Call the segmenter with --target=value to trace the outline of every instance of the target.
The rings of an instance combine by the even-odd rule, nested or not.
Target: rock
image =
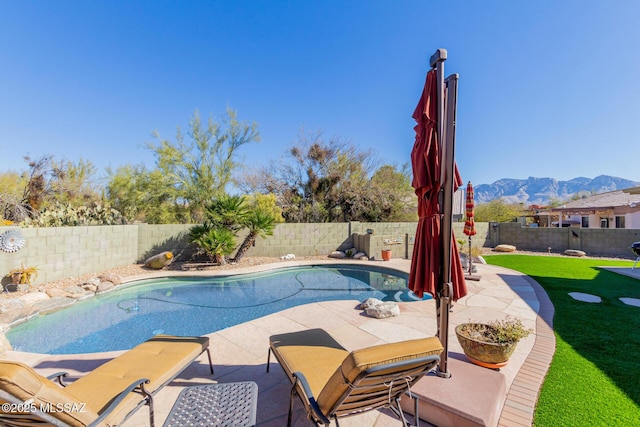
[[[0,301],[0,313],[10,312],[11,311],[19,309],[25,307],[25,303],[24,301],[17,298],[11,298],[13,299],[9,299]]]
[[[350,258],[354,257],[354,256],[356,253],[357,252],[355,248],[349,248],[344,251],[345,255],[345,257]]]
[[[81,286],[88,285],[86,284],[91,285],[97,286],[99,285],[101,281],[99,278],[95,277],[93,277],[84,282],[83,283]]]
[[[96,290],[96,294],[100,294],[108,292],[114,289],[115,289],[115,285],[111,282],[105,281],[106,282],[101,282],[98,286]]]
[[[586,253],[584,251],[578,250],[568,249],[564,251],[563,254],[569,256],[582,257],[586,256]]]
[[[370,307],[381,304],[384,302],[376,298],[369,298],[359,304],[358,308],[362,310],[364,310]]]
[[[365,255],[362,256],[358,258],[357,259],[365,261],[368,261],[369,259],[369,257]]]
[[[63,297],[71,297],[71,295],[67,292],[61,289],[56,288],[52,288],[47,290],[46,291],[50,298]]]
[[[111,273],[106,273],[99,276],[98,275],[98,279],[102,282],[110,282],[114,284],[115,285],[120,285],[122,282],[122,278],[118,275]]]
[[[495,251],[500,252],[512,252],[516,251],[516,247],[512,245],[504,244],[500,244],[494,248]]]
[[[70,296],[76,299],[83,299],[88,297],[94,295],[94,292],[86,290],[76,285],[72,285],[65,288],[64,287],[64,291],[69,293]]]
[[[75,298],[65,297],[55,297],[47,300],[41,301],[33,305],[33,308],[41,314],[46,314],[54,312],[64,308],[68,307],[76,302]]]
[[[364,252],[360,251],[356,253],[353,256],[354,259],[361,259],[365,258],[368,259],[368,258]]]
[[[50,298],[46,293],[42,292],[33,292],[20,296],[18,299],[24,302],[25,305],[32,305],[40,301],[51,299]]]
[[[28,284],[17,284],[9,283],[5,285],[4,284],[4,289],[8,292],[28,292],[31,290],[31,286]]]
[[[153,256],[149,258],[144,262],[144,266],[148,268],[155,269],[160,269],[164,268],[170,264],[173,260],[173,256],[172,252],[166,251],[159,254]]]
[[[96,283],[91,282],[87,282],[80,285],[80,287],[84,290],[88,292],[95,293],[97,289],[100,282]]]
[[[400,312],[399,305],[395,302],[381,302],[383,303],[368,308],[364,311],[368,316],[380,319],[381,318],[385,318],[399,316]]]
[[[359,306],[360,309],[364,310],[366,315],[376,318],[385,318],[397,316],[401,313],[400,312],[399,305],[395,302],[385,302],[380,300],[376,298],[369,298],[362,302]]]
[[[26,306],[19,309],[14,310],[4,313],[0,313],[0,324],[5,324],[12,325],[26,320],[38,312],[31,306]]]
[[[462,269],[468,269],[469,265],[468,255],[464,253],[460,252],[459,255],[462,267],[464,268]]]
[[[328,257],[333,258],[342,259],[346,258],[346,254],[344,252],[340,251],[332,251],[328,256]]]
[[[295,258],[295,254],[289,253],[291,254],[284,255],[280,257],[283,260],[294,260]]]
[[[469,257],[468,255],[464,253],[459,253],[462,267],[465,273],[469,273]],[[477,268],[474,263],[480,262],[473,258],[473,264],[471,270],[472,274],[477,272]]]

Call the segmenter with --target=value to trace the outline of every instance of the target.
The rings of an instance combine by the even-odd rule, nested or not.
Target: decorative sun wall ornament
[[[19,250],[23,247],[25,243],[25,239],[22,233],[16,229],[8,230],[1,234],[0,235],[0,249],[5,252],[15,252]]]

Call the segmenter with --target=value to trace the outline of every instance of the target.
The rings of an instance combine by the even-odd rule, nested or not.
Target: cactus
[[[124,219],[119,211],[103,205],[99,203],[94,203],[88,206],[78,206],[80,207],[65,206],[57,202],[55,205],[42,209],[36,218],[24,220],[23,225],[27,227],[45,227],[68,226],[107,225],[116,225],[124,223]]]

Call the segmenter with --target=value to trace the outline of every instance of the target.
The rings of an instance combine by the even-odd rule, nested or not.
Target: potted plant
[[[465,354],[470,361],[481,366],[493,369],[498,369],[506,365],[510,357],[513,353],[518,342],[523,338],[527,337],[533,330],[529,328],[525,328],[521,320],[508,316],[503,320],[498,320],[487,323],[481,323],[469,322],[458,325],[455,329],[456,335],[462,347]]]
[[[37,267],[28,267],[20,266],[22,267],[11,270],[6,276],[11,278],[13,284],[26,284],[31,285],[32,281],[37,277]]]

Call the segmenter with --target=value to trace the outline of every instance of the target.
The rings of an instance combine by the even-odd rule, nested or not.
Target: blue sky
[[[640,24],[640,1],[624,1],[296,1],[14,1],[0,0],[0,171],[25,169],[24,156],[54,155],[58,159],[91,161],[100,169],[130,164],[155,165],[153,156],[144,146],[154,130],[174,141],[176,125],[185,129],[195,109],[205,116],[223,117],[227,106],[236,110],[240,119],[257,122],[263,141],[240,151],[245,163],[256,166],[281,156],[303,129],[345,139],[364,149],[371,149],[382,161],[399,165],[408,161],[414,139],[412,114],[423,86],[430,57],[438,47],[448,49],[445,74],[460,74],[456,157],[463,179],[486,185],[502,178],[553,177],[561,180],[605,174],[640,181]]]

